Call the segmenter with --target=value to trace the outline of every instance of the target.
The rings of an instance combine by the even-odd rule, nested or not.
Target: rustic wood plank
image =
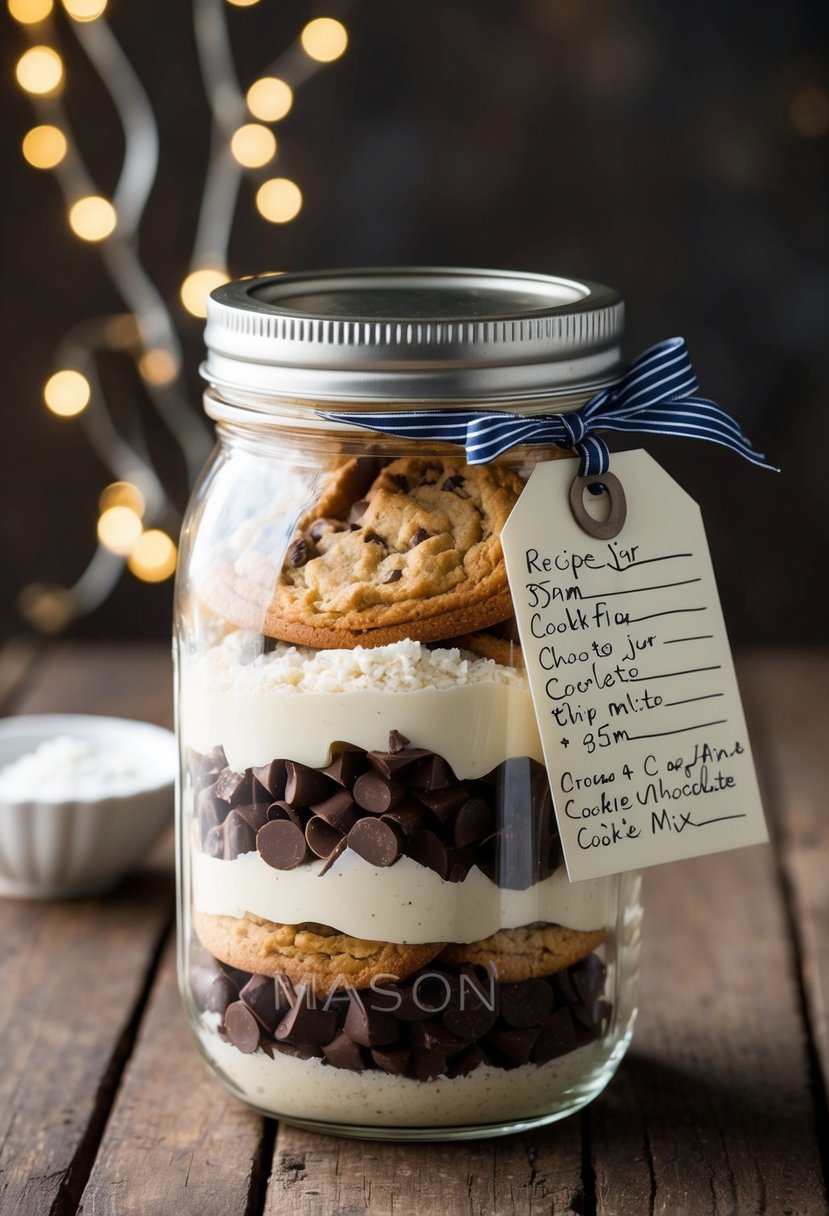
[[[758,1212],[824,1215],[827,1210],[809,1081],[807,1056],[784,905],[770,847],[760,846],[646,871],[641,1014],[631,1054],[613,1085],[591,1110],[597,1210],[600,1216],[640,1216],[644,1212],[678,1216]]]
[[[127,1069],[79,1209],[86,1216],[144,1216],[148,1213],[174,1213],[178,1216],[202,1216],[206,1213],[241,1214],[247,1210],[248,1195],[256,1184],[264,1121],[228,1094],[209,1073],[187,1029],[175,979],[175,953],[172,943],[167,949],[134,1052]]]
[[[43,650],[43,643],[27,635],[20,635],[4,644],[0,652],[0,712],[9,714],[14,712],[15,703]]]
[[[507,1138],[445,1144],[393,1144],[328,1137],[280,1125],[264,1216],[319,1216],[323,1213],[347,1213],[352,1216],[368,1210],[375,1216],[417,1212],[417,1216],[514,1216],[555,1216],[585,1212],[581,1170],[581,1137],[579,1119],[572,1119],[542,1131]]]
[[[826,1104],[829,1087],[829,877],[826,870],[829,857],[829,818],[827,814],[827,742],[829,738],[829,652],[803,651],[752,655],[741,668],[748,715],[760,752],[767,759],[768,775],[764,790],[767,813],[775,831],[777,849],[789,899],[814,1052],[820,1076],[816,1078],[816,1101],[822,1106],[820,1127],[826,1158],[823,1166],[829,1169],[829,1121]]]
[[[0,1213],[18,1216],[73,1211],[112,1102],[114,1090],[132,1044],[161,941],[169,927],[173,904],[173,878],[168,854],[161,865],[150,863],[110,895],[97,899],[47,903],[0,900],[0,965],[4,998],[0,1006]],[[60,645],[36,664],[23,694],[14,707],[17,712],[77,711],[96,712],[106,710],[169,722],[170,680],[169,659],[162,648],[119,649]]]

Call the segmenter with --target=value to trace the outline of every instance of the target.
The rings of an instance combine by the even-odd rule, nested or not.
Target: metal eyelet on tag
[[[613,473],[606,473],[583,476],[576,476],[571,484],[569,492],[569,501],[572,515],[584,532],[597,539],[608,540],[617,536],[621,531],[626,521],[627,509],[625,494],[620,481]],[[611,511],[606,521],[598,521],[591,516],[584,505],[584,489],[596,485],[603,486],[611,498]]]

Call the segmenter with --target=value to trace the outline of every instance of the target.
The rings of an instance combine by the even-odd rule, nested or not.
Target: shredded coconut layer
[[[200,661],[211,686],[218,691],[251,692],[279,691],[309,693],[342,693],[360,691],[404,692],[426,689],[443,689],[474,684],[525,685],[525,678],[522,672],[457,648],[430,649],[418,642],[408,639],[381,647],[321,650],[278,643],[272,652],[261,654],[261,637],[235,630],[219,644],[206,652]]]

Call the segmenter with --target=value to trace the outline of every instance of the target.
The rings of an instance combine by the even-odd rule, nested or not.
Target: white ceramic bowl
[[[54,714],[19,716],[0,720],[0,769],[57,737],[66,736],[88,743],[95,751],[126,757],[135,765],[137,775],[122,782],[115,792],[60,801],[34,788],[29,796],[8,801],[0,792],[0,895],[33,899],[59,898],[93,894],[112,886],[136,863],[173,819],[173,792],[178,761],[175,736],[169,731],[146,722],[88,715]]]

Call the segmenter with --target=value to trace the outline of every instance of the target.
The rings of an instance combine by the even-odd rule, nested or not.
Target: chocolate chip
[[[444,491],[450,492],[463,485],[465,479],[461,476],[456,474],[446,478],[442,484],[441,489]]]
[[[275,759],[266,765],[253,767],[252,772],[256,779],[270,795],[271,801],[282,800],[284,796],[287,777],[286,761],[279,759]]]
[[[330,855],[343,837],[343,833],[319,816],[313,816],[305,826],[305,838],[309,847],[317,857],[326,858]]]
[[[528,1063],[532,1052],[541,1032],[541,1028],[536,1025],[526,1028],[503,1028],[492,1031],[486,1038],[487,1048],[503,1067],[519,1067]]]
[[[425,528],[419,527],[414,533],[410,542],[410,548],[416,547],[428,539],[429,539],[431,534]]]
[[[383,585],[393,584],[403,578],[403,572],[399,568],[391,571],[383,581]]]
[[[354,809],[355,804],[348,790],[340,790],[323,802],[315,804],[311,808],[315,816],[320,817],[341,833],[347,832],[354,824],[357,818]]]
[[[413,770],[408,779],[412,788],[429,791],[445,788],[451,785],[454,780],[454,776],[450,767],[442,757],[432,753],[427,755]]]
[[[250,793],[251,778],[249,772],[237,773],[227,767],[219,776],[214,787],[214,796],[228,803],[233,808],[241,804],[251,802]]]
[[[481,798],[472,798],[465,802],[458,811],[455,819],[453,836],[456,847],[462,848],[479,842],[492,833],[494,825],[492,815],[488,806]]]
[[[315,543],[320,541],[327,531],[334,533],[345,531],[345,525],[342,521],[322,518],[315,521],[309,529],[309,537]]]
[[[307,855],[306,840],[301,830],[293,823],[287,820],[277,820],[266,823],[256,835],[256,846],[262,859],[271,867],[281,870],[294,869],[305,861]]]
[[[410,1070],[416,1079],[423,1082],[435,1080],[446,1072],[446,1055],[438,1049],[414,1048],[410,1063]]]
[[[307,806],[323,801],[335,791],[330,778],[317,770],[294,761],[286,761],[286,771],[287,775],[284,798],[292,807]]]
[[[385,548],[388,547],[384,539],[376,533],[372,531],[367,531],[363,538],[364,543],[373,543],[378,544]]]
[[[334,863],[348,847],[348,836],[343,836],[318,872],[317,877],[322,877],[330,870]]]
[[[369,504],[367,500],[358,500],[352,504],[347,519],[349,523],[353,524],[358,522],[365,513],[368,508]]]
[[[213,784],[223,769],[227,768],[227,761],[223,746],[219,745],[201,758],[201,775],[203,783]]]
[[[260,1025],[248,1007],[241,1001],[236,1001],[227,1007],[224,1022],[225,1030],[229,1039],[240,1052],[247,1054],[254,1053],[259,1045],[260,1033]]]
[[[553,992],[549,985],[541,979],[532,978],[519,983],[502,985],[501,990],[501,1017],[514,1028],[523,1028],[542,1023],[552,1010],[553,1002]]]
[[[355,780],[366,768],[364,751],[349,750],[338,753],[333,758],[331,764],[321,771],[339,785],[349,789],[353,786]]]
[[[295,1004],[297,999],[296,990],[290,978],[282,973],[276,973],[273,978],[275,1004],[278,1011],[285,1012]]]
[[[302,538],[298,538],[291,543],[288,547],[286,555],[286,560],[289,565],[295,568],[303,567],[308,561],[310,556],[310,550],[306,541]]]
[[[288,819],[303,831],[302,821],[296,810],[288,805],[284,800],[273,802],[266,810],[266,817],[267,821]]]
[[[398,1021],[391,1013],[373,1008],[371,1002],[355,990],[351,994],[348,1009],[343,1025],[343,1030],[353,1042],[365,1047],[381,1047],[396,1043],[400,1034],[400,1026]]]
[[[195,1004],[200,1011],[224,1014],[229,1004],[238,999],[237,987],[230,978],[214,965],[195,965],[190,969],[189,978],[190,988]]]
[[[394,752],[391,748],[388,752],[374,751],[367,753],[367,758],[374,769],[386,777],[391,778],[411,767],[430,754],[422,749],[411,749]]]
[[[448,860],[446,851],[437,836],[428,829],[421,829],[412,838],[407,849],[407,853],[413,860],[437,873],[440,878],[445,878],[448,868]]]
[[[449,825],[455,812],[469,800],[468,791],[462,786],[455,786],[433,791],[416,791],[416,797],[424,805],[438,818],[442,825],[447,826]]]
[[[204,847],[208,834],[212,829],[222,824],[228,813],[228,803],[215,797],[213,784],[206,789],[201,790],[197,796],[196,805],[202,847]]]
[[[421,809],[415,803],[406,803],[395,808],[381,817],[381,821],[390,821],[395,823],[403,829],[404,833],[408,836],[414,835],[422,826],[423,816]]]
[[[223,825],[224,843],[224,859],[233,860],[239,856],[256,850],[256,832],[245,817],[239,810],[232,810],[228,815]]]
[[[287,1039],[297,1044],[321,1047],[332,1040],[336,1032],[337,1012],[331,1008],[327,1010],[315,1003],[311,1004],[307,993],[303,993],[276,1028],[275,1037],[279,1041]]]
[[[408,478],[402,474],[388,474],[390,480],[394,482],[402,492],[407,493],[411,487]]]
[[[388,752],[395,754],[409,747],[410,740],[401,733],[395,729],[389,731],[387,748],[388,746]]]
[[[436,1019],[429,1019],[413,1023],[411,1029],[412,1041],[415,1049],[438,1050],[446,1057],[454,1054],[467,1046],[467,1042],[447,1029],[442,1022]]]
[[[374,867],[384,868],[394,864],[400,856],[403,832],[397,824],[382,819],[364,818],[357,822],[348,835],[348,847]]]
[[[240,1000],[244,1002],[264,1028],[272,1034],[282,1014],[277,1010],[275,986],[272,978],[254,974],[239,993]]]
[[[363,809],[373,814],[380,815],[390,810],[404,798],[406,792],[404,787],[375,772],[367,772],[356,779],[352,791],[352,795],[356,803]]]
[[[323,1047],[323,1053],[328,1062],[335,1067],[355,1071],[361,1071],[365,1069],[366,1065],[359,1047],[344,1032],[340,1032],[331,1042]]]
[[[255,833],[267,822],[267,814],[268,806],[261,804],[240,805],[232,814],[237,814],[245,819]]]
[[[409,1046],[402,1045],[370,1050],[371,1057],[375,1064],[383,1071],[392,1075],[401,1076],[405,1074],[408,1067],[411,1055],[411,1050]]]
[[[596,955],[592,955],[584,962],[589,964],[591,959],[596,959],[596,964],[586,967],[582,965],[570,968],[569,974],[573,987],[583,1004],[588,1006],[599,998],[604,987],[605,979],[605,969]]]
[[[452,1065],[447,1072],[447,1077],[452,1078],[467,1075],[481,1065],[489,1062],[487,1055],[478,1045],[472,1045],[467,1050],[456,1057],[453,1061]]]
[[[498,1018],[499,996],[499,986],[491,975],[483,979],[470,968],[464,968],[460,976],[458,992],[442,1016],[443,1026],[452,1033],[464,1039],[478,1039],[490,1030]]]
[[[534,1064],[544,1064],[575,1049],[577,1045],[577,1041],[572,1019],[568,1009],[562,1008],[548,1016],[542,1026],[534,1047],[532,1057]]]

